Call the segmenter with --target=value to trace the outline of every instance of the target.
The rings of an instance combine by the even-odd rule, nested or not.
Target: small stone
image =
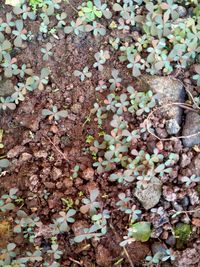
[[[72,121],[76,121],[77,117],[77,116],[71,113],[71,115],[69,112],[68,117],[68,119]]]
[[[45,187],[48,189],[54,189],[55,187],[55,183],[51,182],[44,182]]]
[[[177,198],[177,197],[172,188],[168,186],[163,186],[163,195],[166,200],[170,202],[172,202],[176,200]]]
[[[20,156],[20,160],[24,162],[27,161],[29,161],[32,157],[32,155],[28,153],[25,152],[21,154],[23,155]]]
[[[54,167],[52,173],[53,180],[56,180],[61,177],[62,173],[62,171],[58,168]]]
[[[156,128],[156,132],[159,138],[163,139],[168,137],[168,133],[167,133],[166,129],[158,128]]]
[[[58,127],[56,125],[52,125],[50,129],[50,131],[54,133],[55,135],[58,131]]]
[[[86,180],[93,180],[94,176],[94,169],[92,168],[88,168],[84,170],[83,173],[83,178]]]
[[[63,182],[63,183],[66,189],[67,187],[67,189],[73,186],[73,181],[69,178],[65,178]]]
[[[178,6],[176,10],[179,15],[180,18],[182,18],[186,17],[187,13],[187,11],[185,7],[183,6]]]
[[[177,102],[181,103],[184,102],[186,94],[182,83],[180,80],[167,77],[155,76],[147,75],[143,75],[140,80],[139,83],[140,88],[144,91],[151,90],[155,95],[155,97],[160,106],[161,104],[163,108],[161,114],[167,119],[175,119],[180,126],[182,119],[182,117],[183,109],[179,107],[175,106],[166,106],[170,103]]]
[[[59,189],[61,189],[63,185],[62,182],[57,182],[56,184],[56,188]]]
[[[183,207],[187,207],[190,203],[190,201],[188,197],[186,195],[180,202],[180,203]]]
[[[181,129],[178,123],[175,119],[169,119],[171,120],[166,121],[166,129],[169,135],[174,135],[178,134],[178,133],[180,130]]]
[[[190,201],[192,205],[198,205],[200,202],[199,196],[197,191],[195,189],[191,189],[188,194],[189,196]]]
[[[46,151],[44,150],[40,150],[36,152],[34,152],[34,156],[37,158],[45,158],[43,159],[47,158],[48,155]]]
[[[65,100],[65,104],[68,106],[70,106],[72,103],[72,99],[69,97],[68,96]]]
[[[191,158],[193,157],[190,157],[186,154],[182,154],[181,157],[180,165],[183,169],[184,168],[190,164],[191,162]]]
[[[193,158],[191,163],[188,167],[188,170],[189,168],[191,174],[189,175],[195,174],[198,178],[200,175],[200,167],[199,169],[200,163],[200,154],[199,154]]]
[[[6,157],[11,159],[17,157],[23,152],[24,152],[25,148],[26,147],[22,146],[18,145],[20,146],[15,146],[15,147],[8,151],[7,155],[8,156]]]
[[[39,184],[39,180],[37,175],[32,175],[29,179],[28,184],[30,191],[36,193],[38,190]]]
[[[185,124],[183,127],[182,135],[185,136],[189,136],[191,137],[185,138],[183,140],[183,145],[186,147],[192,147],[195,145],[196,145],[200,144],[200,115],[198,113],[194,112],[188,112],[186,116],[185,123]],[[190,136],[191,135],[193,135],[196,134],[195,136]],[[197,134],[198,132],[199,134]]]
[[[74,114],[79,114],[82,108],[81,104],[79,103],[74,103],[76,104],[72,105],[71,110]]]
[[[140,188],[136,188],[134,195],[136,196],[141,203],[143,207],[147,210],[152,208],[156,205],[157,205],[160,199],[161,195],[161,191],[162,183],[158,178],[154,177],[153,177],[145,189]]]
[[[98,266],[105,267],[110,266],[112,257],[111,256],[111,255],[108,249],[104,247],[104,246],[100,244],[101,245],[98,245],[96,253],[96,261]]]
[[[82,103],[84,103],[85,99],[85,97],[84,96],[80,96],[79,98],[79,102]]]
[[[183,207],[176,202],[172,202],[172,204],[176,211],[182,211],[183,209]]]

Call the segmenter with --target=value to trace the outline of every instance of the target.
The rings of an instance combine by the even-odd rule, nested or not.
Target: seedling
[[[42,110],[42,114],[44,117],[49,116],[49,118],[50,120],[54,118],[57,121],[61,119],[62,118],[66,118],[68,116],[68,112],[65,110],[58,111],[58,110],[57,106],[53,106],[52,109],[53,110],[45,109]]]
[[[86,77],[87,78],[91,78],[92,74],[93,73],[89,72],[89,68],[86,66],[82,71],[76,70],[74,72],[74,76],[79,77],[81,81],[84,81]]]
[[[101,206],[99,201],[98,203],[96,200],[99,194],[99,190],[97,189],[93,189],[90,193],[90,197],[88,198],[83,198],[82,201],[84,204],[85,205],[81,206],[80,211],[84,214],[88,212],[91,214],[89,215],[93,215],[97,213],[97,208],[98,210]]]

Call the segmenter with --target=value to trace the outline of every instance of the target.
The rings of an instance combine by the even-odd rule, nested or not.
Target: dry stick
[[[126,256],[131,266],[132,267],[134,267],[134,265],[126,248],[123,246],[123,249]],[[109,222],[110,227],[113,231],[116,237],[120,236],[116,233],[114,226],[110,223]]]
[[[71,4],[70,0],[67,0],[67,2],[73,10],[77,13],[78,13],[78,10]]]
[[[178,213],[194,213],[198,211],[200,211],[200,208],[198,208],[194,210],[185,211],[181,211]]]
[[[195,136],[200,135],[200,131],[196,133],[189,135],[185,136],[181,136],[168,138],[160,138],[150,130],[150,126],[149,122],[151,121],[151,117],[153,116],[155,112],[162,109],[166,107],[173,106],[177,106],[181,107],[195,111],[195,109],[193,109],[191,105],[187,104],[185,104],[177,102],[173,102],[173,103],[166,104],[151,111],[147,118],[144,122],[145,123],[147,127],[147,131],[153,136],[160,141],[169,141],[173,140],[178,139],[190,138]]]
[[[69,161],[64,154],[52,141],[48,136],[44,137],[47,138],[49,141],[60,155],[69,163]]]
[[[187,93],[188,93],[192,100],[197,109],[199,109],[200,111],[200,108],[195,101],[194,98],[189,90],[186,88]]]
[[[82,264],[78,261],[70,257],[68,257],[69,260],[73,262],[78,264],[78,265],[82,266]]]

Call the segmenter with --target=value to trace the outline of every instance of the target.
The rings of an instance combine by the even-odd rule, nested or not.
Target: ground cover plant
[[[0,265],[9,267],[44,266],[56,267],[61,266],[132,266],[198,266],[200,259],[199,233],[200,221],[200,117],[199,113],[200,105],[199,91],[200,81],[200,6],[197,0],[184,1],[178,0],[157,1],[141,0],[117,0],[113,1],[95,0],[5,0],[0,3]]]

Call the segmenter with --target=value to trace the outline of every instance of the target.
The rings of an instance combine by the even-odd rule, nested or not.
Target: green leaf
[[[48,116],[53,114],[53,112],[47,109],[43,109],[42,112],[43,117],[44,116]]]
[[[14,249],[16,246],[16,244],[14,243],[9,243],[7,246],[7,250],[10,251],[14,250]]]
[[[9,160],[5,159],[1,159],[0,162],[0,168],[7,168],[8,167],[10,163]]]
[[[113,10],[118,12],[123,10],[121,6],[117,3],[116,2],[113,6]]]
[[[151,230],[150,223],[148,222],[142,221],[144,222],[139,222],[132,225],[131,228],[131,235],[136,241],[140,241],[144,242],[148,241],[151,235]]]
[[[3,209],[7,211],[12,210],[14,210],[15,206],[13,203],[7,203],[9,204],[5,204],[3,207]]]
[[[159,173],[165,169],[165,165],[164,164],[160,164],[155,170],[156,173]]]
[[[184,247],[187,243],[187,241],[192,231],[191,226],[188,224],[180,223],[182,224],[178,224],[175,229],[175,236],[177,239],[176,245],[177,249],[183,249]]]

